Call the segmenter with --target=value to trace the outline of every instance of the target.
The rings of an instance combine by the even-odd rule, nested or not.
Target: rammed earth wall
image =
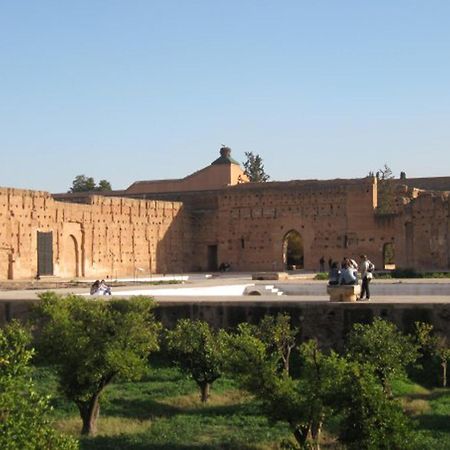
[[[182,203],[176,202],[151,201],[95,196],[89,197],[86,204],[69,203],[55,201],[48,193],[24,190],[2,188],[0,192],[0,279],[15,279],[32,278],[38,275],[38,255],[37,248],[38,232],[51,233],[52,243],[53,275],[63,277],[92,277],[141,276],[154,272],[182,272],[190,253],[189,249],[190,237]]]

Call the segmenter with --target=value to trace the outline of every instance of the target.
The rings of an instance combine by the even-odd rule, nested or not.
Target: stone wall
[[[438,192],[429,192],[423,191],[408,204],[398,222],[396,234],[403,237],[398,246],[399,258],[403,267],[412,267],[418,270],[447,270],[450,266],[450,193]]]
[[[407,333],[413,333],[415,321],[421,321],[433,324],[435,330],[450,339],[450,305],[442,303],[412,304],[332,304],[327,302],[303,303],[296,301],[249,301],[245,299],[240,302],[221,302],[195,301],[165,302],[157,306],[156,315],[163,325],[170,328],[174,326],[179,319],[186,318],[204,320],[217,328],[231,328],[242,322],[258,323],[266,314],[289,313],[292,319],[293,325],[300,327],[300,336],[302,340],[316,338],[323,347],[343,348],[346,335],[351,329],[354,323],[369,323],[377,316],[395,323],[401,330]],[[38,301],[0,301],[0,327],[13,318],[24,321],[29,318],[31,307]]]
[[[204,241],[217,241],[219,249],[219,260],[229,262],[235,270],[284,270],[283,251],[283,241],[286,234],[292,229],[300,233],[304,249],[304,268],[314,270],[319,269],[319,261],[321,257],[340,261],[345,256],[356,257],[362,253],[367,253],[377,266],[382,266],[382,252],[385,242],[395,242],[395,221],[379,221],[374,214],[376,203],[376,178],[367,178],[360,180],[342,180],[253,184],[245,184],[228,188],[219,198],[214,234],[209,234],[207,229],[203,235]]]
[[[87,199],[88,204],[78,204],[55,201],[48,193],[15,189],[0,188],[0,279],[11,279],[34,278],[38,273],[38,257],[37,248],[38,232],[52,232],[53,275],[63,277],[93,277],[142,276],[149,273],[182,272],[191,253],[190,244],[191,240],[189,223],[186,219],[182,203],[172,202],[150,201],[94,196]]]

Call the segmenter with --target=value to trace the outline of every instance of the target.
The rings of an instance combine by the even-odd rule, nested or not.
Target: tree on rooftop
[[[112,189],[111,185],[109,181],[103,179],[99,181],[98,185],[95,189],[95,190],[100,191],[111,191]]]
[[[150,298],[138,297],[128,300],[116,300],[112,301],[90,300],[78,296],[70,295],[63,297],[50,292],[40,295],[41,301],[36,309],[37,319],[41,319],[42,329],[39,338],[39,350],[46,360],[55,366],[59,379],[60,388],[67,398],[77,405],[83,423],[82,434],[95,435],[100,408],[100,400],[103,390],[116,378],[135,380],[140,378],[147,366],[147,358],[150,352],[158,349],[158,340],[160,325],[155,319],[152,312],[155,303]]]
[[[250,182],[267,182],[271,176],[265,173],[264,167],[262,159],[259,154],[255,154],[252,152],[245,152],[246,160],[247,161],[243,162],[244,170],[245,175],[247,176]]]
[[[378,193],[378,201],[377,212],[380,214],[388,214],[394,212],[394,206],[395,197],[394,186],[392,182],[394,178],[392,171],[388,165],[384,164],[383,168],[379,169],[376,174],[378,183],[377,185]]]
[[[47,417],[50,407],[48,403],[48,399],[37,393],[31,378],[32,373],[30,362],[34,352],[29,346],[31,339],[30,333],[17,322],[13,322],[0,330],[0,448],[4,450],[23,450],[46,449],[75,450],[79,446],[73,438],[61,436],[54,431]]]
[[[111,191],[112,189],[110,182],[106,180],[101,180],[97,186],[93,177],[88,177],[84,175],[77,175],[73,181],[70,190],[69,188],[69,193],[83,192],[98,191],[100,192],[105,191]]]

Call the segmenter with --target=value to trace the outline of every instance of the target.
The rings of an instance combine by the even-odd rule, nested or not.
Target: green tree
[[[244,170],[245,175],[248,177],[250,182],[267,182],[271,176],[265,173],[264,167],[262,159],[259,154],[255,154],[252,152],[245,152],[246,160],[247,161],[243,162]]]
[[[103,179],[99,181],[98,186],[94,189],[97,191],[111,191],[112,189],[112,187],[109,181]]]
[[[215,331],[204,321],[193,321],[189,319],[180,319],[174,329],[167,331],[166,338],[168,349],[177,364],[181,369],[192,377],[200,389],[202,402],[207,402],[212,384],[222,375],[223,361],[222,346],[222,333]]]
[[[406,450],[414,447],[414,437],[411,424],[398,402],[387,397],[372,365],[358,362],[351,362],[340,366],[343,370],[336,372],[336,380],[334,401],[342,419],[339,424],[339,440],[350,450],[374,449]]]
[[[433,325],[416,321],[416,334],[422,355],[425,357],[429,356],[438,358],[441,369],[441,381],[442,387],[447,387],[447,374],[448,362],[450,358],[450,347],[446,336],[439,334],[433,334],[434,329]]]
[[[299,332],[299,328],[292,328],[290,322],[290,316],[287,314],[278,314],[276,317],[267,315],[263,318],[259,325],[255,330],[257,334],[265,344],[269,351],[273,351],[280,355],[286,373],[289,373],[290,359],[291,353],[296,345],[296,337]]]
[[[391,391],[391,382],[394,376],[403,375],[406,367],[416,361],[418,357],[418,348],[411,337],[403,335],[394,324],[377,317],[371,325],[355,324],[348,338],[347,349],[347,354],[349,358],[362,364],[368,363],[372,365],[377,376],[381,382],[386,393],[390,395]]]
[[[85,175],[79,175],[77,176],[76,176],[72,183],[72,185],[69,191],[71,193],[81,192],[94,191],[96,186],[94,178],[90,177],[86,177]]]
[[[127,380],[138,380],[147,366],[147,358],[150,352],[158,349],[158,337],[161,327],[154,317],[152,311],[154,303],[150,298],[136,297],[129,300],[95,301],[72,295],[63,297],[50,292],[40,295],[41,301],[37,308],[37,318],[41,321],[42,329],[39,339],[39,349],[48,362],[54,365],[58,374],[60,388],[67,398],[77,405],[83,425],[82,434],[95,435],[100,408],[101,395],[106,386],[117,377]]]
[[[73,438],[61,436],[53,430],[47,416],[49,409],[48,399],[36,393],[31,377],[30,361],[34,352],[29,346],[31,339],[29,332],[16,322],[13,322],[0,331],[0,448],[4,450],[31,450],[42,449],[74,450],[78,448],[78,444]]]
[[[278,322],[266,318],[263,322],[263,329],[258,330],[248,324],[240,324],[236,332],[227,336],[227,370],[231,372],[241,387],[249,391],[262,403],[265,413],[269,419],[288,423],[298,444],[302,448],[319,447],[319,439],[322,423],[329,410],[327,401],[339,361],[337,354],[326,355],[319,351],[317,344],[313,341],[302,344],[299,352],[303,370],[294,377],[289,374],[285,356],[291,353],[286,349],[291,346],[291,336],[296,335],[293,329],[283,331],[281,341],[275,337],[279,334],[274,326]],[[280,321],[284,323],[285,316],[279,315]],[[288,342],[288,346],[279,343]]]
[[[378,184],[377,182],[378,198],[377,213],[382,214],[389,214],[395,212],[395,193],[394,191],[395,187],[392,181],[394,178],[392,171],[388,165],[384,164],[383,168],[379,169],[377,172],[377,176]]]
[[[92,192],[111,191],[112,189],[110,182],[106,180],[101,180],[97,186],[93,177],[88,177],[84,175],[77,175],[73,181],[70,190],[69,188],[69,193],[84,192]]]

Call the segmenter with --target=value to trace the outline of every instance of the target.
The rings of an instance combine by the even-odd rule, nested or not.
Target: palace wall
[[[416,198],[406,205],[398,223],[396,233],[403,238],[398,250],[402,267],[412,267],[418,270],[447,270],[450,266],[450,196],[448,192],[432,192],[422,191]]]
[[[367,253],[377,265],[382,263],[382,250],[384,243],[394,241],[394,223],[386,223],[382,226],[375,220],[374,211],[376,204],[376,181],[373,177],[361,180],[341,180],[321,181],[254,184],[245,184],[228,188],[219,199],[214,235],[205,234],[204,238],[210,242],[216,239],[219,247],[219,261],[230,263],[234,270],[284,270],[285,266],[283,259],[283,241],[286,234],[292,230],[298,231],[302,237],[304,252],[304,267],[311,270],[318,269],[320,257],[339,261],[345,256],[357,257],[361,253]]]
[[[190,244],[191,240],[189,224],[182,203],[93,196],[86,199],[86,204],[58,202],[45,192],[0,188],[0,279],[11,279],[32,278],[38,275],[38,233],[51,233],[51,248],[53,264],[53,276],[72,277],[82,276],[95,278],[125,276],[144,276],[151,273],[182,272],[191,254]]]

